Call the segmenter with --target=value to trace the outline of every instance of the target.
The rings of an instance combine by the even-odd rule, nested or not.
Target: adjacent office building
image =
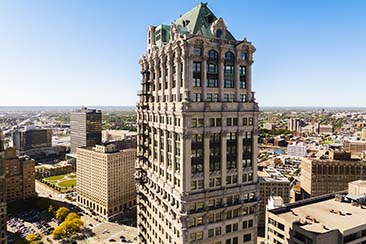
[[[77,202],[81,205],[93,211],[107,221],[115,220],[128,208],[136,205],[136,189],[134,175],[135,171],[136,153],[136,148],[120,150],[113,144],[107,145],[97,145],[92,148],[77,148],[77,161],[76,165],[77,179]]]
[[[6,244],[7,242],[7,212],[6,193],[5,177],[4,162],[4,150],[2,134],[1,129],[0,131],[0,243],[2,244]]]
[[[270,197],[278,196],[282,198],[283,203],[290,203],[290,181],[274,168],[267,168],[262,171],[258,171],[259,193],[260,200],[259,204],[258,223],[258,227],[265,227],[265,219],[266,205]]]
[[[29,157],[25,155],[21,156],[17,156],[15,148],[7,148],[4,152],[3,162],[4,166],[5,179],[6,191],[6,199],[8,203],[13,201],[20,200],[24,200],[36,196],[35,187],[35,164],[34,160]]]
[[[311,198],[293,203],[287,204],[284,206],[267,211],[266,224],[266,244],[305,244],[309,243],[316,244],[351,244],[355,243],[362,244],[366,243],[366,227],[365,223],[366,209],[364,206],[366,200],[365,191],[359,192],[354,192],[357,194],[347,194],[347,191],[337,193],[333,193]],[[357,182],[356,185],[366,185],[365,181],[364,183]]]
[[[71,130],[71,154],[76,154],[76,148],[81,147],[92,147],[96,145],[100,145],[102,141],[101,142],[102,134],[102,113],[100,110],[90,109],[83,107],[79,110],[75,111],[71,113],[71,118],[70,122]]]
[[[52,130],[50,129],[42,129],[32,126],[27,126],[23,129],[22,129],[14,131],[13,135],[13,139],[14,145],[18,153],[23,153],[30,150],[44,148],[53,146],[52,145]]]
[[[149,26],[147,31],[148,41],[147,53],[140,60],[142,79],[142,88],[137,106],[138,136],[138,155],[137,166],[139,243],[210,243],[223,244],[256,243],[257,233],[257,209],[258,199],[257,174],[258,106],[254,99],[251,76],[254,46],[246,40],[236,40],[227,28],[223,19],[215,16],[205,3],[201,3],[169,25]]]
[[[346,190],[349,182],[353,181],[366,179],[366,161],[357,160],[353,160],[350,158],[350,154],[344,153],[330,153],[330,159],[321,159],[303,158],[301,164],[301,175],[300,179],[303,197],[305,198],[313,196],[317,196],[338,191]]]

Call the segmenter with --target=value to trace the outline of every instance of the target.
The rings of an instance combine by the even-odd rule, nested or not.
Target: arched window
[[[225,53],[225,61],[234,61],[234,54],[232,52],[228,51]]]
[[[218,53],[214,50],[210,50],[208,53],[208,57],[211,59],[218,59]]]
[[[216,36],[217,38],[221,38],[223,33],[224,32],[220,29],[216,30]]]

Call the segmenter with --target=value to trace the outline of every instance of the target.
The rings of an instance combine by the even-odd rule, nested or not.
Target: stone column
[[[154,101],[156,102],[158,98],[159,79],[158,75],[159,67],[159,59],[155,59],[154,66],[154,70],[153,72],[155,72],[155,78],[154,83],[155,89],[154,94],[155,92],[154,97]],[[152,79],[152,73],[150,75],[150,79]]]
[[[236,101],[240,101],[240,66],[237,60],[236,59],[235,68],[234,76],[235,92],[235,99]],[[235,58],[238,59],[238,58],[239,57]]]
[[[218,65],[218,69],[219,75],[218,75],[219,95],[219,101],[223,101],[224,95],[224,57],[221,57],[224,55],[220,55],[220,57]]]
[[[176,147],[175,143],[176,137],[176,133],[172,132],[169,133],[172,133],[172,153],[171,151],[172,159],[172,180],[171,178],[172,182],[172,185],[174,185],[175,173],[175,169],[176,171],[175,167],[176,157],[175,158],[176,151]]]
[[[168,72],[168,82],[167,86],[168,92],[168,98],[166,102],[171,102],[172,100],[172,90],[173,74],[173,64],[174,60],[172,58],[172,54],[170,53],[169,52],[167,60]]]
[[[226,186],[226,175],[227,153],[227,145],[226,141],[227,131],[223,131],[221,134],[221,169],[222,175],[221,173],[222,181],[222,186]]]
[[[159,128],[157,131],[158,142],[157,145],[157,159],[159,167],[160,167],[161,157],[160,151],[162,146],[163,141],[162,143],[160,139],[161,137],[161,131]]]
[[[175,80],[176,84],[175,84],[176,86],[175,88],[176,92],[176,101],[178,102],[180,101],[179,96],[180,98],[180,89],[181,73],[180,56],[180,52],[177,51],[175,55],[175,59],[174,60],[176,67],[176,72],[175,76],[176,82]]]
[[[252,66],[252,60],[251,55],[253,54],[248,53],[248,56],[249,60],[247,61],[246,70],[246,82],[247,96],[247,100],[250,101],[251,101],[252,97],[252,71],[251,73]]]
[[[181,166],[183,170],[181,170],[181,176],[182,174],[181,180],[181,184],[184,192],[190,192],[191,190],[191,174],[192,176],[191,167],[191,142],[192,138],[190,133],[186,133],[181,139],[182,145],[181,149],[182,155],[182,164]]]
[[[239,131],[237,134],[237,150],[238,174],[238,183],[240,184],[242,183],[243,167],[243,141],[244,133],[243,131]]]
[[[203,143],[204,151],[204,189],[208,189],[209,187],[209,173],[210,155],[210,132],[205,132],[204,135],[204,145]]]
[[[160,92],[161,90],[161,96],[159,100],[160,102],[164,101],[164,97],[165,85],[166,76],[165,61],[166,57],[162,57],[161,55],[160,61],[161,77],[160,81],[161,83],[161,87]]]
[[[191,95],[186,93],[186,91],[187,89],[187,91],[192,89],[191,85],[192,81],[192,79],[190,79],[189,68],[189,49],[185,44],[182,49],[182,54],[181,56],[183,65],[182,70],[183,68],[183,88],[182,86],[183,92],[182,90],[183,96],[183,101],[187,100],[189,98],[190,100],[190,97],[186,97]]]
[[[167,143],[168,133],[165,129],[163,132],[164,136],[164,146],[163,144],[164,151],[163,149],[164,153],[164,173],[165,171],[164,176],[164,182],[168,181],[167,180],[167,171],[168,165],[167,161],[168,163],[167,155],[168,147]]]
[[[202,59],[201,68],[201,77],[202,95],[202,100],[205,101],[206,101],[207,97],[207,63],[208,57],[205,51],[204,50],[204,54]]]
[[[252,136],[252,159],[253,177],[253,182],[256,183],[258,179],[257,174],[257,163],[258,145],[257,146],[258,138],[258,130],[256,129],[254,129]]]

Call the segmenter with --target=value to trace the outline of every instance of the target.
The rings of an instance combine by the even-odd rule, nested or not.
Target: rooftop
[[[345,234],[350,234],[344,232],[365,224],[366,208],[357,204],[353,204],[349,201],[340,201],[336,200],[337,196],[335,193],[321,196],[285,205],[285,207],[275,209],[270,211],[289,223],[296,223],[306,230],[317,233],[324,233],[333,230],[338,230]]]
[[[263,171],[258,171],[258,174],[259,182],[290,182],[286,177],[282,175],[279,171],[272,167],[268,167],[268,168],[263,169]]]

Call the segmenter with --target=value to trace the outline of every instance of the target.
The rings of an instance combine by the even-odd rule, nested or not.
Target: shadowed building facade
[[[142,88],[137,106],[138,136],[138,155],[136,176],[138,196],[138,223],[140,243],[208,243],[223,244],[256,243],[257,231],[257,203],[258,199],[257,170],[258,106],[254,99],[252,88],[251,71],[255,49],[253,45],[245,39],[241,41],[235,39],[228,29],[223,19],[215,16],[206,5],[202,2],[170,25],[148,26],[148,42],[146,54],[140,59],[142,79]]]

